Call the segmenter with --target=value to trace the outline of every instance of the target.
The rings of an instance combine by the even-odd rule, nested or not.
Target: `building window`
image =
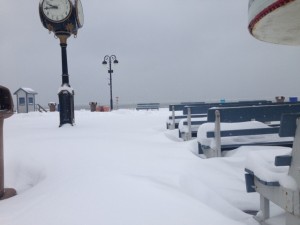
[[[19,105],[25,105],[25,98],[24,97],[20,97],[19,100]]]
[[[34,102],[33,101],[33,97],[28,97],[28,104],[33,104]]]

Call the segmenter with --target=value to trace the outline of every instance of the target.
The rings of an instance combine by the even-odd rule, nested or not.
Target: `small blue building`
[[[22,87],[23,88],[19,88],[16,92],[15,90],[14,95],[16,95],[17,99],[17,112],[20,113],[26,113],[31,112],[36,110],[35,97],[36,94],[37,96],[37,92],[30,88],[26,88]]]

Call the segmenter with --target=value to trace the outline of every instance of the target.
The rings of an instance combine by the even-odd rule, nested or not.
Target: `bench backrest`
[[[296,132],[297,123],[297,119],[300,118],[300,113],[291,113],[287,114],[286,113],[282,114],[280,126],[279,132],[279,136],[282,137],[294,137]]]
[[[252,106],[232,107],[212,108],[208,110],[207,121],[210,122],[215,122],[215,112],[217,109],[220,113],[220,118],[221,122],[244,122],[254,120],[262,122],[276,121],[280,121],[282,114],[287,113],[295,113],[300,112],[300,103],[296,104],[286,104],[272,105]]]
[[[220,131],[220,136],[222,137],[237,136],[258,135],[271,134],[278,133],[280,137],[293,137],[295,136],[296,126],[297,119],[300,118],[300,113],[285,113],[281,115],[280,126],[264,128],[260,128],[240,129],[228,130]],[[207,133],[207,137],[210,138],[214,138],[215,136],[215,132],[213,131],[208,131]]]
[[[209,103],[194,105],[188,105],[184,107],[183,108],[183,113],[184,115],[188,114],[188,108],[190,108],[191,112],[191,114],[207,114],[208,110],[209,109],[215,107],[232,107],[247,106],[260,105],[264,105],[275,104],[270,101],[264,100],[259,100],[255,101],[247,101],[220,103]]]
[[[159,108],[160,107],[160,103],[138,103],[137,106],[137,108]]]

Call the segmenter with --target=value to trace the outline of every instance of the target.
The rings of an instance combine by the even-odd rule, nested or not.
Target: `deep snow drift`
[[[16,114],[4,122],[5,174],[5,186],[16,188],[18,196],[0,202],[0,225],[200,225],[255,225],[259,224],[250,216],[242,210],[259,210],[259,197],[257,193],[246,193],[244,171],[247,152],[259,151],[260,147],[244,148],[230,152],[223,158],[203,159],[193,153],[197,147],[196,140],[182,142],[177,137],[177,130],[171,131],[165,129],[165,122],[170,113],[167,109],[155,111],[118,110],[106,113],[83,111],[75,111],[76,126],[66,125],[59,129],[58,113],[42,113]],[[283,224],[283,211],[272,204],[271,212],[273,224]]]

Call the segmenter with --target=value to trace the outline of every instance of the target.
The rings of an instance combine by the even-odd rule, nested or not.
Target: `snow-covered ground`
[[[242,210],[259,210],[259,197],[257,193],[246,193],[244,171],[247,152],[259,151],[260,147],[244,148],[228,153],[225,157],[219,158],[203,159],[194,154],[197,144],[196,140],[183,142],[178,139],[178,130],[166,130],[166,118],[171,114],[166,108],[156,111],[117,110],[105,113],[82,111],[75,111],[76,126],[66,125],[59,129],[59,113],[42,113],[16,114],[4,122],[5,175],[5,186],[14,188],[19,192],[17,196],[0,202],[0,225],[200,225],[255,225],[259,224],[250,216]],[[271,205],[271,225],[284,225],[283,211],[276,206]]]

